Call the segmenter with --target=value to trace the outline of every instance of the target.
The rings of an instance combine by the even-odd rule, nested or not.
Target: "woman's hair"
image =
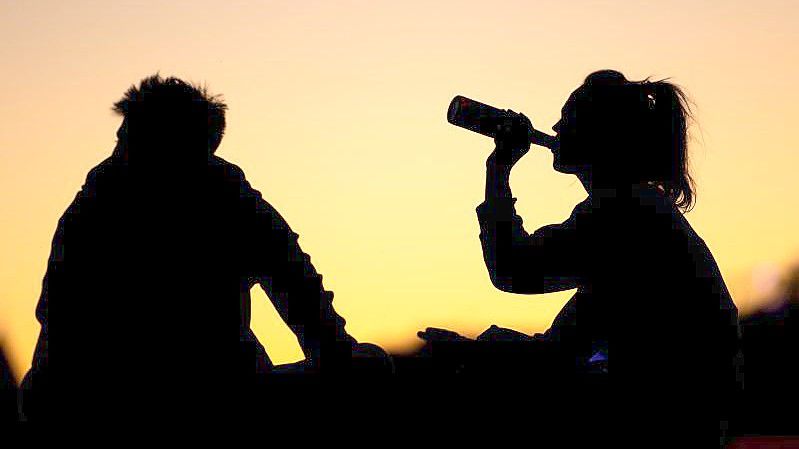
[[[581,99],[578,104],[589,105],[587,113],[580,113],[591,118],[591,129],[608,139],[607,145],[616,149],[615,162],[621,165],[639,180],[659,189],[683,211],[692,209],[695,199],[695,185],[689,170],[687,146],[688,138],[688,122],[692,117],[687,96],[680,87],[666,80],[652,81],[648,78],[641,81],[628,81],[621,72],[610,70],[601,70],[588,75],[583,85],[578,89]]]

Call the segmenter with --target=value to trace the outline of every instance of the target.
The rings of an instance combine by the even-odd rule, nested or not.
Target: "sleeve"
[[[247,244],[252,251],[252,263],[251,282],[261,284],[280,316],[296,336],[307,358],[313,365],[333,354],[337,357],[349,357],[355,340],[345,330],[345,320],[337,314],[332,305],[333,293],[324,289],[322,277],[315,269],[308,254],[304,253],[298,243],[298,234],[294,233],[281,215],[241,176],[240,180],[240,193],[248,226]]]
[[[52,241],[50,253],[39,299],[35,311],[35,316],[41,327],[34,351],[30,369],[22,381],[22,398],[23,413],[27,416],[32,418],[47,412],[51,394],[51,375],[50,352],[51,334],[50,315],[51,305],[71,296],[64,261],[65,230],[73,225],[74,215],[80,210],[84,191],[82,190],[60,218]]]
[[[481,231],[480,236],[484,259],[492,284],[502,291],[520,294],[537,294],[572,289],[578,286],[584,273],[582,268],[585,245],[581,243],[588,222],[585,210],[588,206],[587,200],[577,206],[565,222],[542,227],[529,235],[524,229],[522,219],[516,213],[514,205],[516,198],[506,198],[496,197],[482,203],[476,209]],[[577,222],[583,222],[578,233]]]
[[[58,291],[63,269],[63,224],[64,218],[61,218],[52,243],[51,253],[48,262],[47,269],[42,284],[42,288],[35,312],[37,320],[40,324],[41,328],[34,353],[31,368],[33,372],[43,371],[47,368],[49,356],[48,346],[48,337],[49,325],[48,318],[50,291],[54,290]]]
[[[40,334],[36,346],[32,363],[32,370],[46,369],[49,357],[49,313],[52,300],[58,301],[59,297],[70,297],[69,286],[65,269],[65,235],[68,229],[77,228],[76,219],[86,201],[89,190],[88,186],[92,178],[89,178],[83,188],[78,193],[59,220],[52,242],[45,275],[42,284],[42,288],[35,312],[36,317],[41,326]]]

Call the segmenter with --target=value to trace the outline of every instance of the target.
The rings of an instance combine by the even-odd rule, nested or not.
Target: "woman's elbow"
[[[513,277],[505,275],[498,274],[495,270],[490,270],[489,275],[492,285],[499,290],[505,292],[510,293],[514,293],[513,286]]]
[[[499,290],[510,293],[515,293],[514,286],[514,279],[518,277],[519,273],[514,264],[515,260],[514,258],[500,258],[494,257],[492,258],[486,258],[486,266],[492,285]]]
[[[543,294],[571,289],[577,287],[577,283],[572,279],[568,279],[556,277],[540,276],[536,276],[531,273],[501,273],[494,271],[490,273],[490,279],[493,286],[499,290],[508,293],[525,295],[536,294]]]

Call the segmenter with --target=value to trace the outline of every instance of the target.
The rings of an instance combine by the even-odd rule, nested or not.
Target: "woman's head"
[[[558,135],[560,146],[554,153],[554,166],[557,171],[589,176],[594,184],[645,183],[661,190],[679,207],[685,210],[691,207],[694,199],[693,182],[688,169],[687,144],[687,125],[690,114],[686,96],[679,87],[666,81],[629,81],[619,71],[603,70],[590,74],[581,86],[572,93],[563,108],[561,120],[552,128]]]

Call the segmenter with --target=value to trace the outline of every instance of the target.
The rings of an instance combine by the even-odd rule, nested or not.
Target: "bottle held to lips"
[[[516,114],[461,96],[456,96],[451,102],[448,109],[447,118],[449,123],[478,133],[492,138],[496,136],[498,128],[509,118]],[[553,149],[556,145],[556,138],[531,128],[528,132],[531,143]]]

